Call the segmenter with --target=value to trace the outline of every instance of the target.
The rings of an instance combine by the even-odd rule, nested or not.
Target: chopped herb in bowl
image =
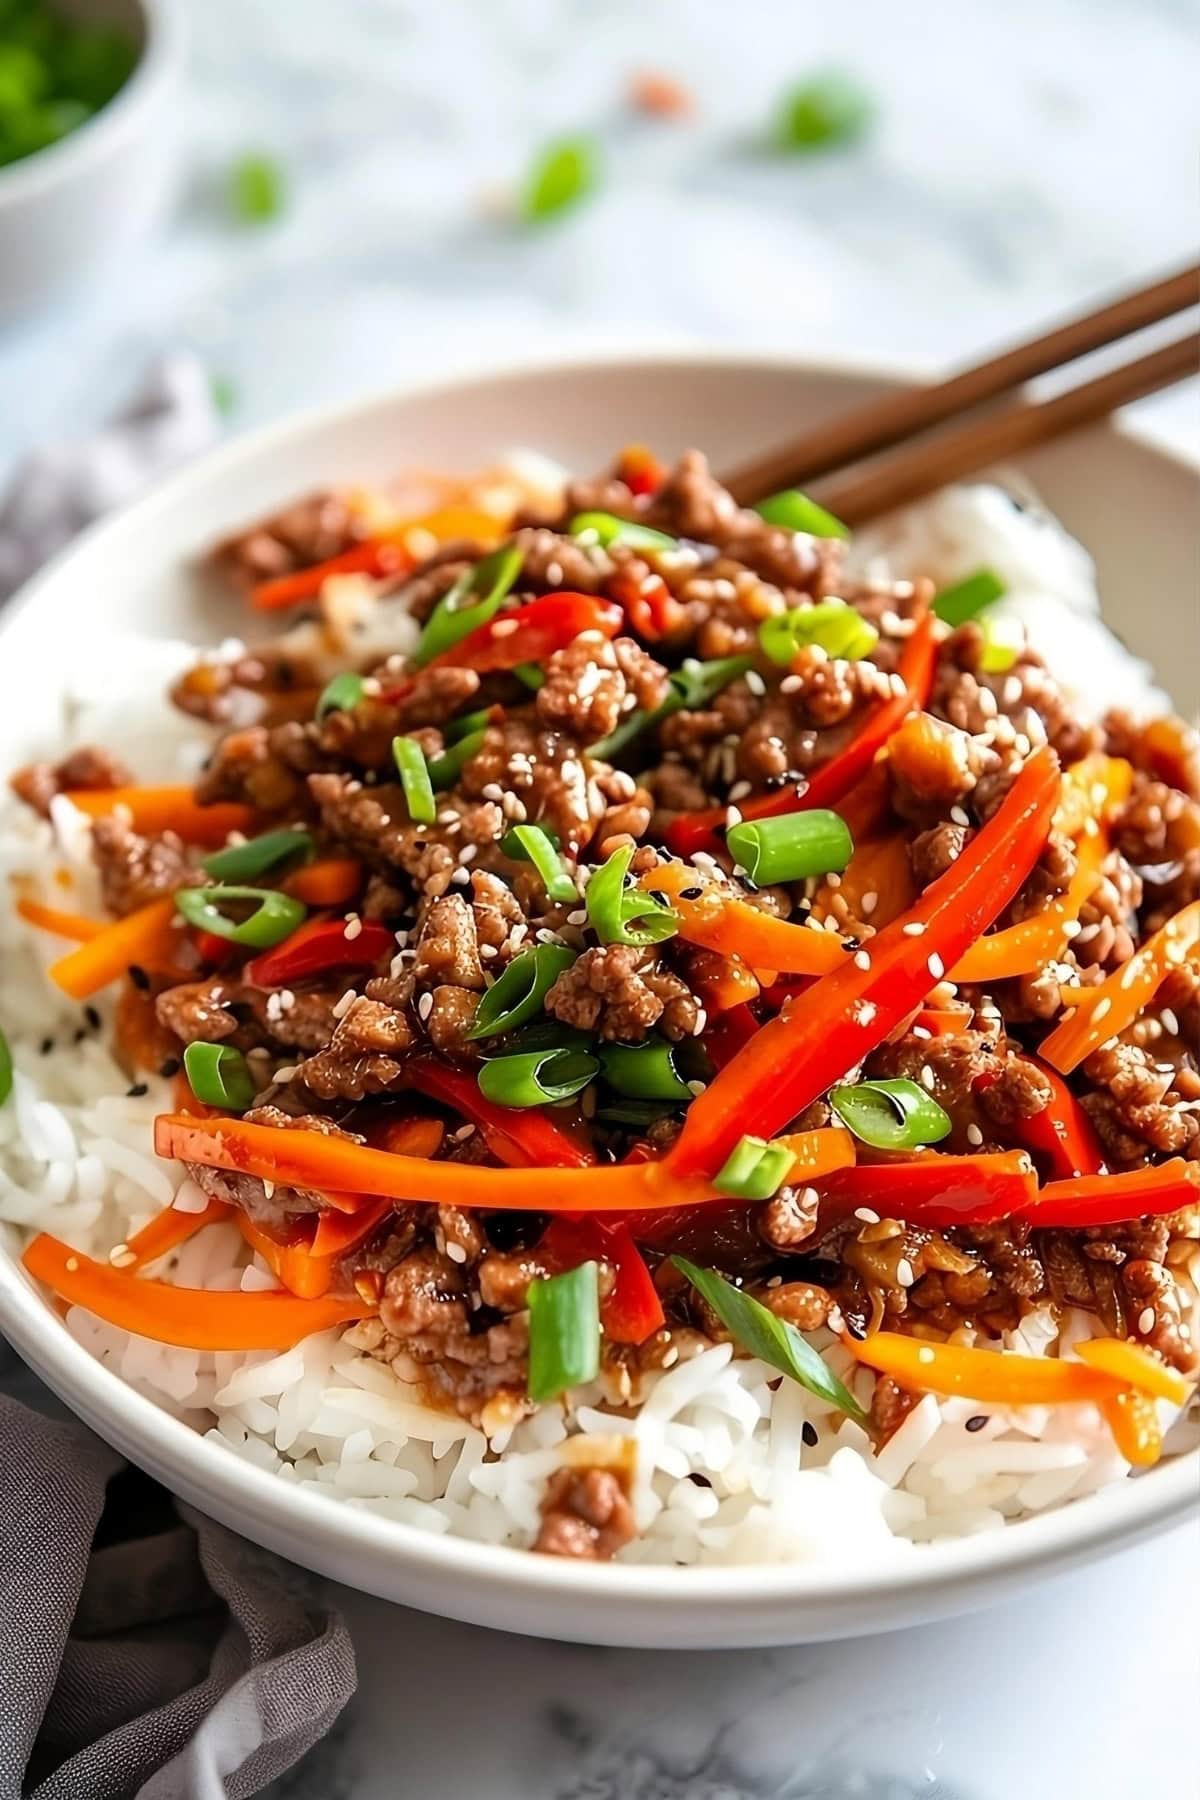
[[[40,0],[22,0],[21,4],[9,5],[0,19],[0,167],[21,160],[60,141],[109,103],[126,83],[138,62],[139,48],[132,35],[106,24],[83,23],[64,16]]]

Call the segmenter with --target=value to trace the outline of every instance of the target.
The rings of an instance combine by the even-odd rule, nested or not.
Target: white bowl
[[[348,1507],[247,1464],[170,1418],[90,1358],[24,1277],[12,1235],[0,1258],[0,1329],[67,1404],[126,1455],[214,1517],[300,1563],[372,1593],[455,1618],[522,1632],[584,1642],[688,1648],[810,1641],[907,1625],[982,1605],[1038,1575],[1074,1566],[1164,1528],[1183,1516],[1197,1496],[1200,1457],[1179,1458],[1103,1494],[992,1533],[930,1546],[900,1570],[850,1577],[786,1565],[684,1569],[580,1564],[428,1534]],[[317,484],[380,477],[412,461],[469,469],[520,443],[534,444],[581,471],[598,467],[622,442],[643,438],[665,454],[695,443],[708,447],[717,467],[884,389],[887,377],[858,369],[692,353],[676,358],[596,360],[462,379],[275,427],[205,458],[124,514],[91,530],[26,589],[0,619],[0,765],[10,766],[46,724],[44,671],[83,616],[101,610],[113,627],[208,640],[246,622],[241,608],[207,601],[201,614],[186,563],[220,532]],[[1097,557],[1112,619],[1176,684],[1195,693],[1195,469],[1128,436],[1105,428],[1031,456],[1026,466],[1050,503]]]
[[[128,32],[141,45],[140,61],[123,88],[95,117],[54,145],[0,170],[0,323],[32,312],[76,279],[110,260],[146,231],[160,213],[169,194],[174,161],[178,79],[182,60],[181,32],[175,0],[62,0],[63,10],[94,23],[110,23]]]

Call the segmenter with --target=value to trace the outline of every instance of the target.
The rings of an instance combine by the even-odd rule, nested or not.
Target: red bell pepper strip
[[[1030,1057],[1025,1060],[1051,1087],[1051,1099],[1043,1110],[1027,1117],[1014,1119],[1006,1129],[1017,1142],[1042,1159],[1042,1167],[1054,1178],[1071,1181],[1080,1176],[1101,1174],[1105,1167],[1103,1150],[1091,1121],[1061,1076],[1051,1069]],[[998,1079],[993,1073],[978,1077],[973,1086],[979,1092]]]
[[[819,1229],[825,1230],[864,1205],[881,1216],[936,1229],[989,1223],[1033,1210],[1037,1198],[1036,1177],[1028,1155],[1021,1151],[960,1156],[939,1154],[861,1164],[834,1172],[817,1183],[821,1197]]]
[[[334,969],[373,966],[389,953],[395,954],[395,935],[377,920],[358,921],[359,928],[354,935],[348,935],[347,921],[340,919],[319,919],[306,922],[278,945],[247,962],[243,972],[245,980],[256,987],[272,988]]]
[[[649,1271],[625,1223],[560,1217],[552,1221],[537,1247],[539,1254],[554,1271],[571,1269],[590,1259],[608,1261],[614,1273],[614,1287],[601,1304],[601,1322],[606,1336],[618,1343],[639,1344],[664,1325],[665,1319],[662,1304]]]
[[[667,480],[667,469],[647,446],[640,444],[632,444],[624,447],[619,456],[616,474],[636,497],[655,495]]]
[[[427,667],[447,666],[466,667],[481,673],[508,670],[527,662],[541,663],[586,631],[597,631],[608,639],[617,634],[625,620],[622,609],[614,603],[591,595],[572,592],[556,592],[538,596],[515,609],[504,611],[431,660]]]
[[[671,592],[660,576],[654,574],[643,581],[626,569],[619,569],[607,585],[610,596],[621,605],[634,632],[646,642],[656,642],[669,635],[683,624],[687,616],[685,607]]]
[[[704,1046],[715,1067],[722,1070],[758,1032],[760,1025],[749,1005],[745,1004],[728,1010],[719,1016],[705,1034]]]
[[[1184,1208],[1200,1205],[1200,1164],[1176,1157],[1158,1165],[1115,1174],[1104,1173],[1050,1182],[1040,1189],[1030,1216],[1038,1227],[1069,1228],[1112,1225],[1145,1216],[1159,1216]]]
[[[559,1167],[586,1167],[595,1163],[595,1152],[586,1142],[537,1108],[522,1109],[506,1108],[489,1101],[481,1094],[474,1072],[431,1060],[412,1060],[405,1068],[406,1084],[425,1097],[451,1108],[478,1127],[495,1157],[512,1166]]]
[[[875,705],[850,743],[812,776],[806,784],[792,785],[737,803],[743,819],[751,820],[815,808],[833,808],[866,775],[880,750],[909,713],[921,709],[928,697],[936,664],[937,648],[934,617],[926,612],[919,620],[899,660],[898,671],[905,684],[904,691]],[[681,857],[720,847],[719,833],[726,822],[726,808],[715,808],[699,813],[682,815],[668,826],[665,836],[669,848]]]
[[[683,1177],[718,1171],[744,1132],[772,1138],[881,1042],[908,1012],[920,1005],[948,968],[1014,898],[1045,845],[1060,788],[1057,758],[1044,746],[1028,759],[996,814],[979,830],[950,868],[927,889],[912,909],[871,939],[866,969],[851,958],[798,1001],[791,999],[692,1103],[681,1134],[665,1160],[665,1166]]]
[[[328,577],[361,572],[377,578],[399,572],[411,566],[413,559],[401,545],[393,540],[367,539],[336,556],[286,575],[259,583],[251,590],[251,604],[258,610],[280,610],[316,597]]]

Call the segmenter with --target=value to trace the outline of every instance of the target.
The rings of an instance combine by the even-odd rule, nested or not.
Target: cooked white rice
[[[585,1450],[582,1436],[635,1440],[634,1500],[641,1532],[621,1560],[681,1563],[813,1562],[849,1570],[911,1558],[926,1541],[988,1530],[1123,1480],[1130,1472],[1092,1406],[990,1411],[982,1429],[966,1430],[979,1405],[925,1396],[876,1456],[865,1432],[768,1367],[719,1345],[646,1380],[641,1407],[631,1411],[599,1382],[490,1435],[421,1403],[418,1390],[357,1349],[355,1330],[320,1333],[283,1354],[196,1354],[119,1332],[76,1307],[65,1326],[97,1359],[224,1449],[342,1501],[427,1530],[523,1547],[535,1537],[546,1476]],[[0,1215],[14,1251],[27,1232],[46,1228],[85,1252],[105,1256],[166,1203],[196,1211],[203,1200],[182,1169],[152,1155],[151,1121],[171,1100],[163,1082],[136,1098],[106,1048],[107,1028],[77,1038],[85,1018],[44,977],[56,946],[0,905],[0,994],[16,1067],[14,1098],[0,1110]],[[951,489],[883,535],[865,533],[858,550],[874,562],[885,553],[898,573],[926,572],[945,582],[987,562],[1011,582],[1013,608],[1041,635],[1045,621],[1060,642],[1069,624],[1074,691],[1085,667],[1088,704],[1157,704],[1161,697],[1100,624],[1091,562],[1051,521],[1015,510],[997,489]],[[195,727],[158,698],[171,674],[192,656],[183,646],[143,640],[91,646],[65,683],[61,740],[110,742],[148,780],[193,772],[206,748]],[[0,814],[0,875],[18,876],[60,907],[97,908],[84,819],[60,799],[49,825],[11,803]],[[209,1226],[153,1271],[184,1286],[270,1288],[275,1280],[231,1225]],[[1063,1353],[1092,1327],[1082,1314],[1058,1327],[1048,1310],[1032,1313],[1004,1343],[1027,1354]],[[865,1404],[874,1382],[826,1332],[812,1340]],[[1200,1438],[1190,1421],[1175,1420],[1170,1448],[1182,1451]]]

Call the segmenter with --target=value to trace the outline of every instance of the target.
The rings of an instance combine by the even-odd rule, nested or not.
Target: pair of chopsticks
[[[1200,265],[1193,265],[932,386],[903,391],[867,405],[739,467],[725,481],[741,504],[750,504],[784,488],[799,486],[853,527],[982,468],[1104,418],[1115,409],[1200,372],[1200,332],[1195,331],[1053,397],[1037,401],[1025,398],[957,424],[966,414],[1008,395],[1024,384],[1200,303]],[[953,428],[938,435],[924,436],[949,421]],[[861,471],[850,467],[878,457]]]

